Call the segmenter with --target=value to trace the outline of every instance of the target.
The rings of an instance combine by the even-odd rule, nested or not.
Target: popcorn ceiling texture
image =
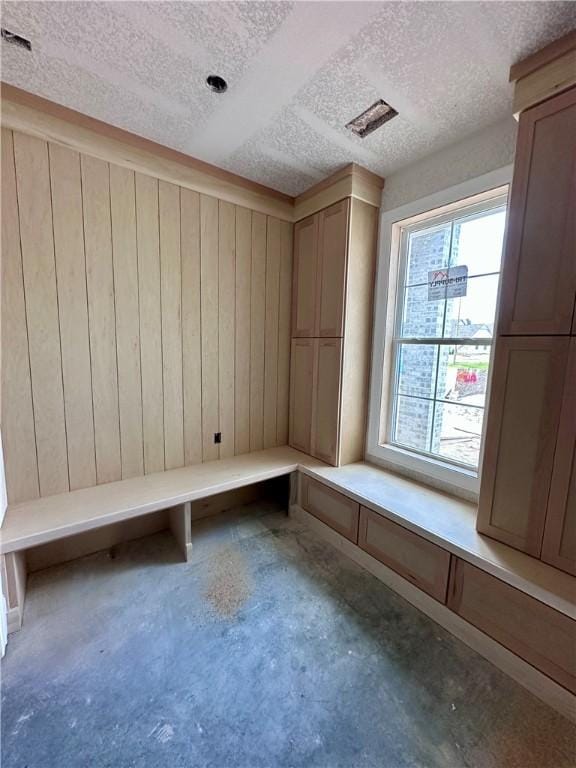
[[[387,211],[479,176],[512,163],[514,158],[517,124],[513,117],[509,117],[463,140],[410,165],[387,177],[382,199],[382,210]]]
[[[507,81],[509,65],[576,27],[576,3],[570,2],[218,2],[15,2],[3,3],[3,26],[32,40],[32,54],[2,42],[2,80],[295,196],[345,163],[355,161],[388,178],[386,197],[392,208],[416,185],[426,195],[439,181],[442,188],[469,176],[509,162],[514,133],[510,122],[512,87]],[[362,141],[343,126],[380,97],[399,111],[400,115]],[[221,74],[230,84],[226,96],[213,95],[203,84],[207,74]],[[503,143],[497,147],[477,136],[493,125],[486,135]],[[459,162],[455,173],[437,157]]]

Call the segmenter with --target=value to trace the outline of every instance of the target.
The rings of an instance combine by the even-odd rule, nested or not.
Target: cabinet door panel
[[[310,454],[311,429],[313,392],[314,362],[315,339],[293,339],[291,350],[291,388],[290,411],[290,431],[289,442],[292,447]]]
[[[409,581],[441,602],[445,602],[449,575],[450,553],[412,532],[365,507],[361,507],[358,544],[364,550]]]
[[[542,559],[555,566],[576,575],[576,338],[571,338],[568,368],[564,388],[564,392],[551,486],[542,551]]]
[[[359,504],[353,500],[321,483],[317,482],[306,476],[302,476],[302,506],[306,510],[356,544],[358,539]]]
[[[526,338],[500,337],[497,342],[493,369],[494,373],[488,417],[477,528],[481,532],[534,556],[540,554],[553,462],[569,342],[568,338],[538,337]]]
[[[318,243],[318,214],[301,221],[294,226],[294,257],[292,321],[292,337],[313,337],[315,333],[317,289]]]
[[[342,339],[316,339],[316,347],[314,398],[312,421],[312,455],[331,464],[338,465],[338,447],[340,412],[341,371],[342,353]]]
[[[458,558],[454,557],[448,592],[448,607],[467,621],[571,691],[576,693],[576,621]]]
[[[320,337],[341,337],[343,333],[344,301],[347,251],[349,209],[350,200],[346,199],[324,210],[319,213],[318,251],[318,271],[316,335]]]
[[[570,334],[576,294],[576,168],[576,87],[523,113],[520,118],[502,281],[499,332],[503,334]]]

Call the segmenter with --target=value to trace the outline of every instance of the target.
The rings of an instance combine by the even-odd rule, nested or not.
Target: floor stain
[[[216,552],[214,560],[210,564],[207,576],[207,585],[204,595],[218,615],[225,618],[232,618],[236,616],[251,595],[252,587],[252,580],[242,553],[230,545]]]

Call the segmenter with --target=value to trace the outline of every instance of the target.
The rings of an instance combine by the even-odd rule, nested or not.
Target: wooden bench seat
[[[279,447],[183,468],[153,474],[37,499],[9,507],[0,532],[0,551],[2,562],[2,576],[8,601],[9,632],[21,627],[26,577],[25,551],[32,547],[161,510],[170,509],[170,527],[185,559],[189,559],[192,550],[190,505],[193,501],[295,472],[302,465],[313,467],[324,466],[321,462],[289,447]]]

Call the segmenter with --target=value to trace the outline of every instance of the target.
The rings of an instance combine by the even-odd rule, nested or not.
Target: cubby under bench
[[[569,718],[576,720],[576,578],[508,546],[477,533],[475,526],[476,506],[363,462],[341,467],[301,467],[298,494],[290,509],[292,516],[304,522],[418,608],[498,666],[531,691]]]
[[[26,551],[38,546],[168,509],[168,523],[185,561],[192,554],[191,509],[192,502],[296,472],[302,465],[322,467],[321,462],[289,447],[279,447],[173,470],[166,471],[42,498],[9,507],[0,532],[0,553],[4,594],[8,603],[8,632],[21,629],[26,583]]]

